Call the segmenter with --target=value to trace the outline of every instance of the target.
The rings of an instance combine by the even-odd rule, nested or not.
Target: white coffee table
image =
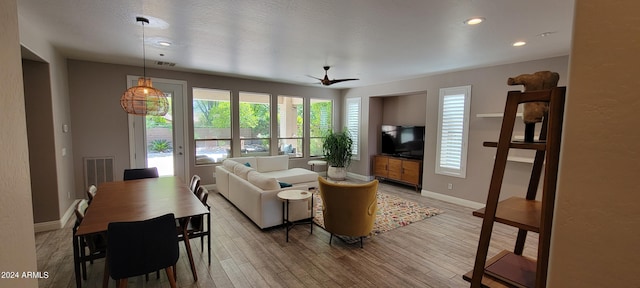
[[[283,200],[283,223],[285,227],[286,235],[286,242],[288,242],[288,233],[291,228],[297,224],[310,224],[311,228],[310,232],[312,235],[313,231],[313,192],[309,191],[301,190],[286,190],[278,193],[277,196],[279,199]],[[293,221],[295,222],[289,221],[289,201],[300,201],[309,199],[311,197],[311,217],[308,222]]]

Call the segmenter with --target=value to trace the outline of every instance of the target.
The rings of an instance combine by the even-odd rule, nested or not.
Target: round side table
[[[279,199],[283,200],[283,223],[285,227],[286,235],[286,242],[288,242],[288,233],[291,228],[297,224],[310,224],[311,228],[310,232],[312,235],[313,231],[313,193],[309,191],[301,190],[286,190],[278,193],[277,196]],[[293,222],[289,220],[289,201],[301,201],[311,198],[312,215],[308,222],[301,222],[297,221]]]

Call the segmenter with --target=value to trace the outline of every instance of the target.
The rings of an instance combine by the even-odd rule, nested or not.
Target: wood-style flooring
[[[261,230],[222,196],[212,190],[208,202],[211,206],[212,232],[212,265],[207,265],[206,242],[204,254],[198,238],[191,241],[199,279],[196,283],[192,277],[183,242],[177,269],[178,287],[468,287],[469,283],[462,279],[462,275],[472,270],[482,219],[472,216],[470,208],[422,196],[409,187],[388,183],[381,183],[379,190],[417,201],[425,205],[442,209],[444,213],[376,236],[365,240],[363,250],[358,244],[350,245],[336,239],[329,245],[329,233],[316,225],[311,236],[308,226],[296,226],[289,233],[289,243],[285,242],[285,233],[282,227]],[[65,228],[36,234],[36,247],[39,271],[48,272],[49,278],[39,280],[39,287],[75,287],[72,246],[71,228],[75,220],[73,216]],[[490,257],[505,249],[512,250],[517,232],[516,228],[496,223],[489,253]],[[83,287],[101,287],[104,264],[104,259],[99,259],[88,265],[88,280],[83,282]],[[153,273],[148,282],[142,277],[129,278],[129,287],[169,287],[165,274],[161,272],[159,281]],[[537,234],[529,232],[524,254],[535,259],[537,251]],[[115,287],[115,281],[111,280],[109,287]]]

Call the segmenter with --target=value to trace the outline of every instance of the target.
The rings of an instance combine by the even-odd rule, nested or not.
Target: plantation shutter
[[[352,147],[352,153],[354,159],[359,159],[359,138],[360,116],[360,110],[361,102],[360,98],[348,98],[346,102],[346,127],[349,131],[353,142]]]
[[[466,158],[469,108],[470,86],[441,89],[440,101],[439,126],[436,173],[453,176],[462,177],[466,177]]]
[[[460,169],[461,163],[462,138],[464,114],[464,95],[448,95],[444,97],[443,110],[442,127],[441,146],[440,163],[441,167],[456,169]]]

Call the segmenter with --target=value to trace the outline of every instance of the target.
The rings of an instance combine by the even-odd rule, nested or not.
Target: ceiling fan
[[[315,79],[319,80],[321,84],[325,86],[329,86],[333,84],[346,81],[358,80],[360,79],[354,78],[336,79],[330,80],[327,75],[327,73],[330,68],[330,66],[324,66],[325,73],[324,78],[318,78],[313,76],[307,75],[308,76]]]

